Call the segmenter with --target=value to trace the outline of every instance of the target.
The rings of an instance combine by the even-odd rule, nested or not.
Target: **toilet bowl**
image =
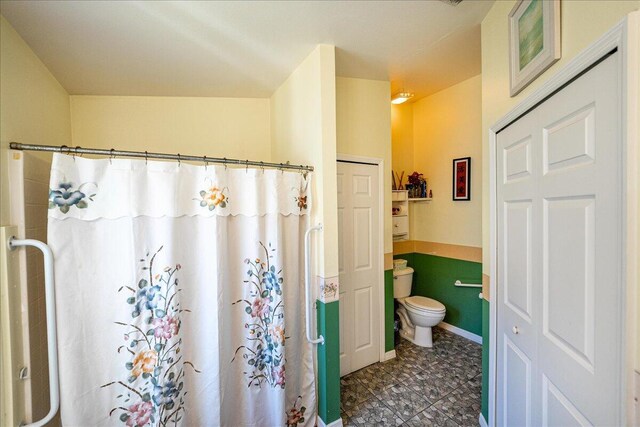
[[[410,296],[412,280],[414,270],[409,267],[394,269],[394,297],[400,305],[397,312],[401,322],[401,326],[400,335],[404,338],[419,346],[426,347],[432,347],[433,343],[432,336],[432,327],[435,326],[444,319],[446,312],[445,306],[441,303],[433,299],[421,296]]]

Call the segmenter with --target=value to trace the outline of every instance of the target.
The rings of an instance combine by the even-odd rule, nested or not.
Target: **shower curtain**
[[[60,369],[61,415],[64,426],[124,425],[138,426],[313,426],[317,418],[312,348],[305,339],[303,235],[308,223],[310,175],[277,170],[241,169],[138,160],[112,159],[95,160],[54,154],[49,205],[48,242],[54,252]]]

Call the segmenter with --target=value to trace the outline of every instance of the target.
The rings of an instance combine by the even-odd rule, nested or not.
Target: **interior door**
[[[505,426],[559,426],[620,425],[622,340],[622,181],[619,69],[620,55],[614,53],[530,112],[500,132],[497,137],[498,268],[497,373],[497,424]]]
[[[378,253],[381,236],[379,229],[380,203],[378,165],[343,162],[339,161],[337,165],[340,297],[340,356],[341,376],[379,361],[379,315],[378,288],[382,272]]]

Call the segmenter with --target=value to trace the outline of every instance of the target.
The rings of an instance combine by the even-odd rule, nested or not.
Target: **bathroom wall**
[[[482,283],[481,214],[481,172],[481,76],[478,75],[411,104],[393,107],[393,137],[394,169],[398,172],[405,171],[405,177],[415,170],[423,173],[433,194],[433,200],[428,202],[413,202],[409,204],[410,230],[409,241],[394,243],[394,255],[406,258],[415,270],[413,293],[437,299],[447,306],[445,322],[477,335],[482,335],[482,305],[478,295],[481,289],[454,287],[455,280],[478,284]],[[452,201],[452,159],[460,157],[471,157],[471,201]]]
[[[72,145],[96,148],[120,148],[130,150],[163,152],[246,159],[271,161],[270,107],[268,98],[164,97],[130,96],[74,96],[71,100]]]
[[[38,144],[71,145],[71,135],[69,95],[24,41],[4,18],[0,17],[0,210],[0,224],[5,225],[13,224],[19,226],[19,237],[35,238],[46,241],[46,229],[48,194],[48,176],[50,165],[50,155],[33,153],[8,152],[8,143],[12,141]],[[23,313],[24,336],[29,336],[24,342],[24,364],[30,368],[29,380],[21,382],[25,388],[26,421],[41,418],[49,411],[48,389],[47,345],[45,323],[43,272],[42,256],[34,248],[21,252],[19,259],[22,282],[21,306],[16,310]],[[51,425],[60,425],[56,419]],[[24,199],[24,204],[16,203]]]
[[[413,103],[413,169],[424,174],[429,188],[433,190],[433,202],[410,203],[411,239],[419,241],[443,243],[481,248],[482,240],[481,204],[482,198],[482,181],[481,76],[478,75]],[[452,159],[461,157],[471,157],[471,201],[452,201]]]
[[[640,9],[640,1],[636,0],[620,1],[616,0],[600,1],[583,0],[561,1],[561,59],[542,74],[514,98],[509,95],[509,32],[507,16],[515,4],[515,0],[495,2],[483,21],[481,27],[482,65],[482,112],[483,188],[489,188],[489,147],[488,130],[494,123],[524,100],[547,81],[581,52],[631,12]],[[488,284],[490,259],[489,246],[489,194],[486,190],[483,195],[482,224],[483,236],[482,240],[483,252],[483,281]],[[637,317],[629,331],[630,344],[635,334],[635,370],[640,373],[640,312],[636,310]],[[630,96],[640,101],[638,81]],[[636,278],[636,305],[640,308],[640,291]],[[640,276],[640,263],[635,262],[635,277]],[[635,186],[636,192],[630,195],[637,197],[637,189],[640,183],[636,181]],[[483,388],[483,400],[488,392],[488,386]],[[636,169],[640,169],[640,155],[636,164]],[[640,61],[635,51],[638,64],[640,70]],[[638,37],[637,20],[636,22],[636,37]],[[635,237],[640,241],[640,235]],[[488,414],[483,412],[486,419]],[[638,124],[640,117],[636,117]]]
[[[323,231],[314,234],[315,275],[328,280],[337,280],[338,274],[337,192],[336,165],[336,101],[335,46],[319,45],[310,54],[292,73],[270,98],[272,154],[274,159],[289,159],[293,163],[300,163],[314,166],[315,191],[314,196],[315,203],[311,214],[313,223],[323,222]],[[316,303],[317,311],[317,332],[325,337],[325,344],[317,346],[318,413],[326,425],[340,419],[339,315],[339,301],[325,301],[318,299]]]
[[[388,306],[385,310],[385,346],[387,352],[394,349],[393,336],[393,282],[391,274],[393,253],[391,205],[391,181],[389,177],[392,168],[391,123],[390,83],[386,81],[336,77],[337,153],[342,154],[383,159],[384,207],[384,239],[385,301]]]

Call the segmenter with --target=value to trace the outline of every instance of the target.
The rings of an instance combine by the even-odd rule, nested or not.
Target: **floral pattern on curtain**
[[[316,402],[312,348],[305,339],[303,234],[308,225],[311,174],[275,170],[243,169],[120,159],[91,160],[55,154],[52,167],[49,206],[48,242],[54,252],[59,346],[62,425],[193,426],[315,426]]]

